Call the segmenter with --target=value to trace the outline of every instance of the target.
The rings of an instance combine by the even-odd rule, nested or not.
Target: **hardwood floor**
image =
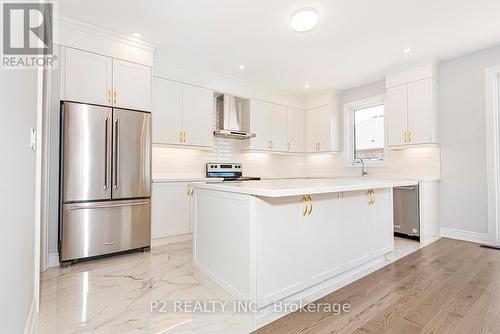
[[[500,251],[480,247],[476,244],[448,239],[441,239],[319,300],[314,303],[350,303],[351,311],[339,315],[323,312],[298,312],[292,313],[260,329],[254,333],[401,333],[409,334],[416,333],[500,333]]]

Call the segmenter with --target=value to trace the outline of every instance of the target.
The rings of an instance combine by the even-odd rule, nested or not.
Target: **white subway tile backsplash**
[[[182,178],[197,178],[205,176],[205,162],[212,161],[242,162],[245,176],[258,176],[267,178],[280,177],[324,177],[359,176],[359,168],[345,167],[342,153],[337,155],[327,154],[299,155],[274,154],[262,152],[244,152],[249,141],[221,138],[215,138],[214,148],[210,150],[202,150],[157,146],[153,146],[153,179]],[[440,148],[412,148],[404,150],[387,152],[387,165],[378,167],[368,167],[368,173],[372,176],[406,178],[438,178],[440,174]]]

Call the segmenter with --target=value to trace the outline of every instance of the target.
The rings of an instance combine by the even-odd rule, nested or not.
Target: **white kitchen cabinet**
[[[306,152],[310,153],[317,152],[338,152],[338,113],[336,113],[335,107],[330,104],[326,104],[309,110],[305,112],[306,122],[305,138],[306,148]]]
[[[250,144],[249,149],[254,150],[276,152],[286,152],[288,149],[287,126],[287,108],[283,106],[271,103],[255,100],[251,100],[250,111],[250,116],[251,132],[256,134],[256,137],[250,139]]]
[[[340,203],[339,194],[334,193],[330,194],[312,195],[308,211],[303,215],[302,232],[303,263],[304,267],[304,279],[311,283],[317,283],[334,276],[339,273],[342,267],[342,251],[341,247],[342,241],[342,221],[340,218]]]
[[[304,139],[305,147],[305,152],[309,153],[316,152],[318,148],[317,143],[318,145],[318,109],[312,109],[305,112],[305,141]]]
[[[387,188],[373,190],[372,196],[374,202],[368,206],[368,220],[369,250],[372,256],[379,256],[387,253],[393,250],[394,246],[394,233],[392,221],[393,213],[391,190]]]
[[[62,61],[61,76],[61,95],[63,100],[88,103],[111,106],[112,104],[112,58],[93,53],[70,48],[63,48],[61,50]]]
[[[190,233],[191,232],[189,207],[190,199],[190,194],[188,194],[188,183],[184,182],[167,182],[163,183],[153,183],[151,218],[151,239],[157,239]]]
[[[420,80],[415,82],[409,83],[407,87],[408,91],[408,130],[409,144],[423,144],[432,142],[432,83],[432,79],[428,78],[429,79]]]
[[[288,143],[287,148],[288,152],[299,153],[304,152],[304,142],[305,120],[305,116],[302,110],[292,108],[288,108],[287,115],[287,133]]]
[[[274,104],[268,104],[269,108],[269,124],[271,132],[270,131],[271,151],[284,152],[288,151],[287,124],[287,109],[285,106]]]
[[[61,83],[61,99],[69,101],[119,107],[123,108],[147,111],[151,110],[151,71],[150,67],[89,52],[62,46],[61,51],[62,60]]]
[[[352,191],[343,193],[341,201],[341,218],[343,222],[341,235],[343,254],[343,266],[347,268],[352,268],[368,260],[370,256],[368,228],[368,209],[370,197],[366,191]]]
[[[151,67],[121,60],[113,59],[113,105],[117,107],[131,109],[149,111],[151,110]]]
[[[153,143],[159,144],[176,145],[185,145],[199,147],[213,147],[213,121],[214,103],[213,92],[208,89],[189,85],[156,77],[154,78],[153,115]]]
[[[390,148],[402,148],[413,145],[438,144],[437,121],[437,68],[435,64],[429,63],[414,68],[406,71],[395,73],[386,77],[387,99],[387,108],[386,112],[387,118],[387,146]]]
[[[152,123],[152,139],[153,143],[164,144],[181,144],[182,121],[182,84],[175,82],[155,77],[153,84],[153,100]]]
[[[408,116],[407,89],[407,84],[389,88],[387,91],[387,127],[388,125],[387,134],[387,138],[388,146],[394,146],[405,145],[407,141]]]
[[[268,199],[262,202],[262,219],[257,226],[257,282],[258,288],[257,297],[262,306],[290,295],[298,291],[303,284],[302,267],[301,235],[302,211],[305,205],[298,196],[292,199],[284,198]]]
[[[214,92],[208,89],[184,84],[182,90],[182,108],[183,118],[184,144],[192,146],[213,146],[214,114]]]
[[[250,103],[250,125],[252,134],[253,133],[257,135],[250,139],[250,144],[249,148],[252,150],[270,150],[270,129],[268,113],[268,105],[269,103],[257,100],[252,99]]]

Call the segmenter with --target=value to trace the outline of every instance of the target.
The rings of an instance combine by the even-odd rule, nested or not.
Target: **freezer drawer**
[[[150,232],[151,208],[150,199],[144,200],[113,201],[71,204],[64,204],[63,209],[63,216],[61,248],[61,256],[60,261],[72,260],[150,246]]]
[[[420,222],[419,199],[419,190],[418,186],[409,186],[407,187],[395,187],[394,190],[394,232],[405,235],[416,237],[420,236]]]

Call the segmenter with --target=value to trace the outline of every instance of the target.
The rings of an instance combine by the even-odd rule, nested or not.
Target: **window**
[[[355,165],[354,159],[359,158],[364,160],[366,164],[370,164],[374,165],[383,163],[385,155],[384,147],[385,143],[384,126],[385,128],[384,115],[385,106],[383,97],[378,96],[370,99],[349,103],[344,106],[345,128],[345,159],[346,165]]]

